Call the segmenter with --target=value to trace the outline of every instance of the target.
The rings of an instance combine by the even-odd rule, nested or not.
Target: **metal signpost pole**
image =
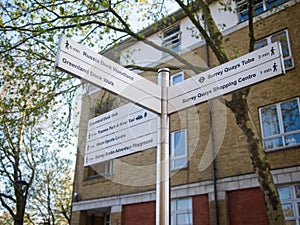
[[[161,103],[160,138],[160,145],[157,149],[157,182],[156,217],[156,225],[170,225],[170,187],[169,180],[170,176],[169,149],[169,119],[167,107],[168,107],[167,96],[167,88],[169,85],[169,69],[163,68],[158,71],[158,78],[161,85],[162,94]]]

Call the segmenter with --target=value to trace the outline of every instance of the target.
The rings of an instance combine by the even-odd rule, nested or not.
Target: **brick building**
[[[268,224],[265,206],[256,175],[251,163],[244,135],[236,124],[234,116],[230,110],[215,102],[211,106],[207,101],[196,106],[170,114],[170,155],[171,175],[170,179],[171,193],[170,207],[172,224],[197,224],[201,225],[218,224],[242,225]],[[248,98],[250,112],[254,119],[254,123],[260,134],[267,157],[271,165],[273,177],[278,188],[287,224],[300,224],[300,95],[299,75],[300,71],[300,28],[298,24],[300,20],[300,4],[295,1],[262,1],[256,1],[255,11],[257,15],[254,27],[257,40],[256,48],[263,47],[275,41],[280,41],[283,49],[286,74],[253,85]],[[155,224],[156,198],[156,148],[150,149],[96,164],[84,166],[84,158],[88,121],[93,118],[129,103],[120,97],[96,88],[90,85],[87,94],[83,96],[75,176],[72,221],[74,225],[111,224],[138,225]],[[216,58],[203,40],[192,37],[187,27],[191,26],[190,21],[180,13],[176,13],[177,22],[172,26],[155,33],[149,33],[149,29],[144,30],[152,41],[160,41],[162,45],[168,46],[198,66],[208,65],[212,68],[218,65]],[[226,24],[222,31],[225,35],[224,44],[233,59],[248,52],[247,10],[243,7],[247,1],[240,0],[233,2],[234,12],[220,12],[217,1],[211,1],[211,10],[217,22]],[[133,59],[138,65],[167,67],[178,63],[173,58],[139,43],[128,43],[117,62],[125,64]],[[195,75],[190,71],[171,72],[171,85]],[[211,131],[215,136],[215,160],[211,160]],[[157,73],[145,72],[143,76],[157,83]],[[210,121],[210,108],[214,118]],[[129,57],[126,51],[131,52]]]

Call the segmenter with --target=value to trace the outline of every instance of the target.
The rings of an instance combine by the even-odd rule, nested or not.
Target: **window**
[[[268,45],[269,44],[279,41],[281,44],[284,61],[286,71],[288,69],[289,69],[293,68],[294,64],[293,63],[292,55],[289,41],[288,32],[287,30],[284,30],[279,32],[265,38],[258,40],[255,44],[255,49],[258,49]]]
[[[284,213],[286,224],[291,224],[300,225],[300,217],[299,213],[300,209],[300,184],[295,184],[297,185],[283,186],[278,188],[278,191]]]
[[[88,167],[88,178],[92,178],[96,177],[103,176],[111,175],[113,172],[113,161],[111,160],[103,162],[102,162]]]
[[[179,199],[176,199],[171,201],[171,225],[191,225],[193,224],[192,213],[192,198],[183,198]]]
[[[184,80],[184,73],[182,72],[175,74],[170,77],[170,85],[173,85],[180,82]]]
[[[289,100],[275,104],[264,107],[259,110],[261,123],[262,132],[264,149],[269,150],[281,148],[300,144],[300,123],[299,102],[299,98],[296,98]]]
[[[253,7],[254,11],[254,15],[258,15],[264,12],[265,11],[278,6],[283,3],[287,1],[288,0],[254,0],[253,2],[254,6]],[[248,1],[244,0],[236,0],[236,9],[238,16],[240,22],[247,20],[248,20]]]
[[[175,52],[178,51],[179,51],[181,43],[181,38],[180,25],[178,24],[167,30],[163,33],[163,39],[162,46],[171,50]]]
[[[171,133],[170,136],[170,165],[171,169],[178,169],[183,168],[187,166],[187,131],[185,128],[184,130],[176,131]]]

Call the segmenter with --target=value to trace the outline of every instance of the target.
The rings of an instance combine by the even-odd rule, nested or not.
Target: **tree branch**
[[[0,201],[4,208],[8,210],[9,213],[14,219],[15,215],[15,214],[11,207],[8,205],[4,199],[4,198],[9,199],[14,202],[15,202],[15,200],[12,196],[4,194],[5,193],[0,193]]]

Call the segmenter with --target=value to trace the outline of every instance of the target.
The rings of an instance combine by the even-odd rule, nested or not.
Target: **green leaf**
[[[64,8],[61,6],[60,5],[59,10],[61,15],[63,15],[65,12]]]

